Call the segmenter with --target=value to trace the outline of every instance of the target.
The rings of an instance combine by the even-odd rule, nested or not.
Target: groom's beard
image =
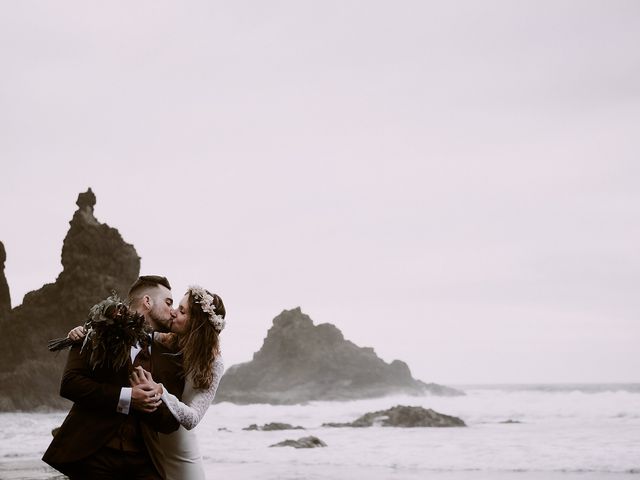
[[[171,324],[174,317],[168,316],[169,317],[164,317],[152,309],[148,314],[151,326],[156,331],[166,333],[170,332]]]

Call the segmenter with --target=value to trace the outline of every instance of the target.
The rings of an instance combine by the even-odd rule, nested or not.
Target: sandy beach
[[[640,478],[640,472],[618,473],[594,472],[542,472],[466,471],[446,472],[429,470],[405,472],[399,469],[374,467],[369,468],[355,467],[351,468],[319,466],[304,466],[304,471],[294,465],[290,466],[275,466],[267,471],[260,470],[259,477],[264,480],[328,480],[364,478],[371,480],[381,480],[385,479],[400,480],[415,478],[417,473],[423,478],[438,480],[631,480]],[[38,460],[16,460],[0,462],[0,478],[4,480],[58,480],[67,478]],[[236,480],[256,478],[257,472],[252,464],[220,464],[215,466],[215,477],[227,480]]]

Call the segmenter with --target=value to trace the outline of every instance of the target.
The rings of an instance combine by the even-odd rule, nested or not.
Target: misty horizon
[[[0,148],[4,186],[0,193],[0,238],[7,252],[5,271],[14,308],[26,293],[54,281],[61,270],[60,253],[78,193],[91,187],[97,196],[96,219],[117,229],[142,257],[141,274],[164,274],[171,280],[175,300],[194,282],[220,293],[230,314],[222,343],[227,365],[247,361],[259,347],[275,315],[298,306],[317,323],[334,323],[357,346],[371,346],[384,361],[405,360],[416,379],[443,384],[639,382],[637,344],[640,337],[640,200],[637,126],[640,122],[640,8],[636,1],[609,1],[568,1],[542,7],[538,2],[325,2],[235,3],[226,5],[116,2],[108,5],[8,3],[0,7],[0,60],[4,66]]]

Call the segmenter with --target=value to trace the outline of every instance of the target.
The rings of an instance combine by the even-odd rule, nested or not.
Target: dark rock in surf
[[[462,427],[466,426],[463,420],[457,417],[441,414],[431,409],[425,409],[421,407],[399,405],[386,410],[367,413],[352,422],[344,423],[326,423],[322,425],[325,427],[369,427],[376,425],[387,427],[400,427],[404,428],[423,427]]]
[[[313,436],[309,436],[307,437],[303,437],[296,440],[287,439],[287,440],[280,442],[276,444],[270,445],[270,447],[284,447],[288,446],[296,448],[308,448],[327,447],[327,444],[321,440],[317,437]]]
[[[304,427],[298,426],[293,426],[289,424],[285,423],[272,422],[259,427],[257,424],[252,424],[248,427],[243,428],[243,430],[250,431],[266,431],[287,430],[295,430],[304,429]]]

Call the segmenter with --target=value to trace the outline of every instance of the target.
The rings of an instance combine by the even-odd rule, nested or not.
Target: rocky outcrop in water
[[[379,425],[385,427],[401,427],[405,428],[420,427],[462,427],[466,426],[463,420],[457,417],[441,414],[431,409],[425,409],[421,407],[404,406],[398,405],[387,410],[368,413],[349,423],[326,423],[322,425],[325,427],[370,427],[375,425]]]
[[[304,429],[304,427],[298,426],[292,426],[291,424],[275,422],[274,422],[259,426],[256,424],[252,424],[248,427],[243,428],[243,430],[250,431],[266,431],[287,430],[295,430]]]
[[[99,222],[94,215],[96,198],[91,189],[78,196],[77,209],[70,223],[70,227],[63,244],[61,258],[63,270],[55,281],[25,295],[22,304],[7,313],[6,318],[0,318],[0,324],[3,334],[0,338],[0,349],[3,353],[3,361],[0,367],[0,410],[23,410],[68,407],[68,402],[58,396],[60,378],[66,358],[66,351],[55,355],[47,350],[48,339],[64,336],[74,326],[84,323],[90,307],[116,290],[121,296],[126,296],[129,286],[139,276],[140,260],[134,247],[124,241],[117,230]]]
[[[252,361],[230,367],[222,378],[215,402],[228,401],[241,404],[252,403],[293,404],[316,400],[342,400],[377,397],[397,393],[420,395],[427,393],[442,395],[460,395],[459,391],[443,386],[425,383],[413,378],[406,363],[396,360],[388,364],[378,357],[372,348],[360,347],[345,339],[339,329],[328,323],[315,326],[310,318],[298,308],[284,311],[275,318],[260,350],[254,354]]]
[[[288,446],[296,448],[310,448],[325,447],[328,445],[317,437],[313,436],[309,436],[307,437],[303,437],[296,440],[288,439],[284,441],[280,442],[276,444],[270,445],[270,447],[283,447]]]
[[[6,279],[4,271],[5,270],[6,252],[4,246],[2,242],[0,242],[0,321],[5,318],[6,318],[11,308],[11,303],[9,287]]]

